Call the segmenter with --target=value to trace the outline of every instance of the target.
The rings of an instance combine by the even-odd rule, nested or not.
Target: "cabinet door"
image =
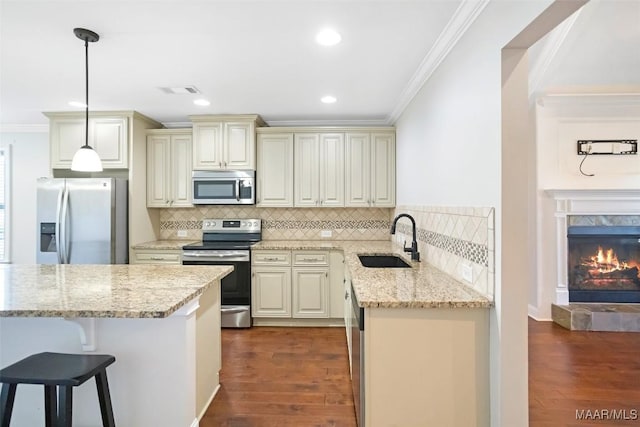
[[[377,207],[391,207],[395,206],[395,179],[396,175],[395,156],[395,137],[393,133],[385,132],[371,133],[371,190],[372,206]]]
[[[320,165],[319,178],[320,207],[344,207],[344,134],[339,134],[321,134],[319,144],[319,161]]]
[[[294,206],[299,207],[315,207],[319,206],[319,153],[318,149],[319,139],[319,134],[315,133],[307,134],[294,134]]]
[[[259,134],[257,142],[257,157],[258,161],[257,172],[257,206],[262,207],[293,207],[293,133],[284,133],[282,134]]]
[[[169,195],[170,169],[169,165],[170,149],[170,136],[166,135],[149,135],[147,138],[147,207],[167,207],[169,204]]]
[[[102,118],[89,118],[89,145],[97,152],[101,159],[103,168],[108,169],[128,169],[128,119],[121,117],[106,117]],[[74,155],[79,148],[85,144],[85,122],[84,118],[52,119],[50,126],[51,160],[51,167],[55,169],[69,169]]]
[[[292,273],[293,291],[292,295],[293,301],[293,318],[329,318],[328,301],[328,269],[324,268],[320,269],[304,268],[293,268]]]
[[[75,152],[85,143],[85,119],[52,119],[50,123],[51,164],[52,169],[63,168],[69,169]]]
[[[184,135],[173,135],[171,139],[170,167],[171,191],[171,207],[188,207],[192,206],[192,198],[191,194],[192,190],[191,180],[192,164],[192,139],[189,133]]]
[[[193,169],[198,170],[217,170],[223,168],[223,152],[222,148],[223,138],[223,126],[222,122],[209,122],[205,123],[194,123],[193,128]]]
[[[291,268],[278,267],[254,267],[252,273],[252,315],[255,317],[291,317]]]
[[[112,168],[123,169],[128,169],[128,133],[127,118],[119,117],[99,117],[90,119],[90,139],[89,143],[96,151],[99,155],[104,169]]]
[[[224,125],[224,143],[222,163],[224,168],[229,169],[251,170],[255,168],[255,127],[253,123],[239,122],[226,122]]]
[[[345,139],[345,206],[350,207],[367,207],[371,206],[371,194],[370,190],[371,186],[370,169],[371,162],[370,157],[370,133],[347,133]]]

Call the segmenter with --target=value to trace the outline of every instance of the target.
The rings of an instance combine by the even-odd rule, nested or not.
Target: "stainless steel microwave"
[[[216,205],[251,205],[255,204],[255,170],[227,170],[225,171],[193,171],[192,176],[193,204]]]

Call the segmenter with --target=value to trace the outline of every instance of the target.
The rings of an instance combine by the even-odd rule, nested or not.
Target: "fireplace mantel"
[[[557,261],[556,305],[569,305],[567,261],[568,251],[567,236],[568,216],[575,215],[640,215],[640,190],[632,189],[548,189],[544,192],[555,201]]]
[[[544,191],[556,201],[556,216],[560,215],[575,214],[607,214],[611,215],[622,214],[636,214],[640,215],[640,190],[634,189],[548,189]],[[565,228],[562,232],[567,232]]]

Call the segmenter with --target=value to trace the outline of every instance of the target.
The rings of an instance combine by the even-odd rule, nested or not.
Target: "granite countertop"
[[[493,305],[492,301],[467,285],[425,262],[412,262],[409,255],[390,241],[261,241],[252,249],[273,250],[343,250],[345,258],[345,264],[349,272],[358,305],[365,308],[488,308]],[[357,254],[393,254],[401,257],[410,264],[413,268],[368,268],[361,265]]]
[[[160,250],[177,250],[182,249],[183,246],[190,244],[199,243],[199,241],[195,240],[157,240],[136,244],[131,246],[132,249],[137,250],[143,249]]]
[[[233,266],[193,266],[171,265],[30,265],[11,264],[0,266],[1,275],[0,290],[0,317],[69,317],[134,318],[160,318],[167,317],[212,286],[233,270]]]

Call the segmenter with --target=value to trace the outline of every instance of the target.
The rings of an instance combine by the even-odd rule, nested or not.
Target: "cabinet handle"
[[[164,257],[160,256],[151,256],[150,259],[153,260],[164,260]]]
[[[325,272],[325,277],[328,278],[328,272]]]
[[[220,161],[219,160],[218,165],[221,169],[222,167],[222,162]]]
[[[223,167],[226,168],[227,166],[227,162],[223,162]]]
[[[349,291],[345,291],[344,299],[347,300],[349,295],[348,292]]]
[[[267,261],[277,261],[280,259],[276,257],[265,257],[264,260]]]
[[[302,261],[311,262],[315,262],[320,261],[320,259],[312,258],[303,258]]]

